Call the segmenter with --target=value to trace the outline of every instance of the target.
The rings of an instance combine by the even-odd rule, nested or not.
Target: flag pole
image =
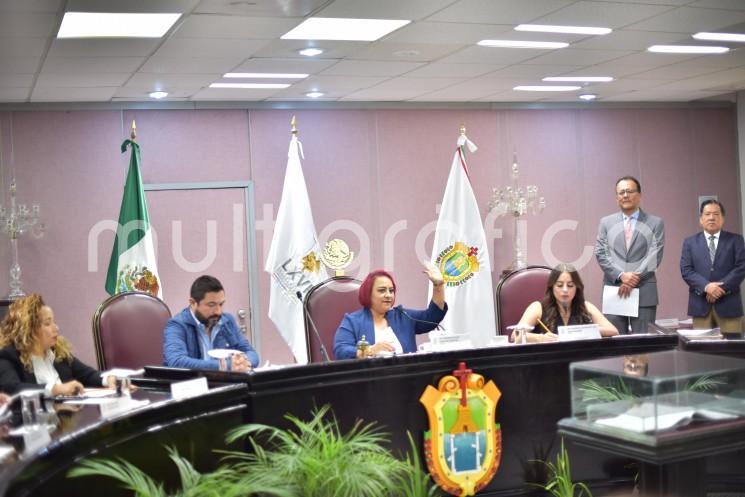
[[[293,115],[292,119],[291,120],[291,133],[293,136],[297,136],[298,133],[296,116]]]
[[[465,136],[466,132],[465,122],[461,122],[459,130],[459,134],[462,136]]]
[[[132,124],[130,137],[133,142],[136,140],[136,124],[134,119],[133,118]]]

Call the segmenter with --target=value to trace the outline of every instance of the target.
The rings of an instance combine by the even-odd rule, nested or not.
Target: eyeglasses
[[[618,197],[622,197],[625,195],[632,195],[639,192],[638,191],[637,189],[624,189],[626,190],[621,190],[616,192]]]

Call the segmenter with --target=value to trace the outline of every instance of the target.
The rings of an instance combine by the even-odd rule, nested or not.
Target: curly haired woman
[[[74,357],[71,351],[69,342],[61,336],[51,308],[45,304],[41,296],[37,294],[32,294],[14,301],[0,326],[0,391],[11,394],[24,389],[44,389],[48,396],[66,395],[64,396],[84,394],[84,387],[113,386],[114,378],[109,376],[103,381],[98,371],[86,365]]]

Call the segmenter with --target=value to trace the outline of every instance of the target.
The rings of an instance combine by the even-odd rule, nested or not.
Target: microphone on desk
[[[435,325],[435,329],[439,331],[446,331],[444,327],[438,322],[420,319],[415,318],[408,313],[403,307],[403,306],[399,304],[393,308],[393,309],[398,311],[411,320],[417,322],[428,324]]]
[[[313,320],[307,307],[307,302],[303,298],[302,294],[299,290],[296,291],[296,295],[301,302],[307,319],[310,324],[315,336],[318,341],[321,355],[324,362],[330,362],[330,358],[328,354],[320,334]],[[310,362],[310,356],[309,359]]]

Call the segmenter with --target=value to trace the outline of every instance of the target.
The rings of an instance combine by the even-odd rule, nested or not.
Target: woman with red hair
[[[397,353],[408,353],[417,351],[415,335],[428,332],[435,328],[444,317],[447,311],[445,299],[443,276],[436,266],[426,262],[424,272],[433,285],[432,299],[427,309],[421,310],[406,309],[400,306],[394,307],[395,301],[396,285],[392,275],[384,270],[376,270],[367,275],[359,290],[358,299],[363,308],[355,312],[346,314],[336,332],[334,343],[334,354],[336,359],[348,359],[357,357],[357,344],[363,336],[370,345],[368,355],[385,355]]]

